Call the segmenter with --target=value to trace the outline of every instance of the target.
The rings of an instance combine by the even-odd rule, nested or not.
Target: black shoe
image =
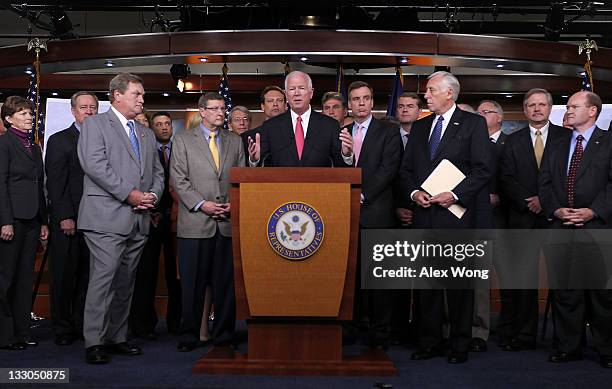
[[[123,342],[115,344],[109,344],[105,346],[107,352],[113,354],[126,355],[130,356],[134,356],[142,354],[142,352],[140,348],[136,346],[130,345],[126,342]]]
[[[153,340],[157,340],[157,337],[155,333],[153,332],[147,332],[143,333],[139,333],[133,334],[133,336],[141,339],[146,340],[152,341]]]
[[[554,363],[564,363],[574,361],[582,360],[582,355],[576,354],[571,354],[563,352],[556,352],[558,353],[551,354],[549,357],[548,361]]]
[[[600,363],[601,367],[606,368],[612,368],[612,356],[601,356],[600,359]]]
[[[109,359],[105,351],[103,346],[99,345],[94,346],[86,348],[86,362],[90,364],[104,364],[108,363]]]
[[[38,342],[31,338],[27,337],[22,339],[17,343],[22,343],[26,345],[28,347],[34,347],[38,346]]]
[[[387,351],[389,347],[389,343],[386,341],[370,341],[369,345],[370,350],[374,350]]]
[[[177,346],[177,351],[182,352],[189,352],[194,350],[197,346],[197,342],[189,341],[191,342],[179,342]]]
[[[447,362],[453,364],[461,364],[467,362],[468,358],[468,353],[466,352],[451,352],[448,357]]]
[[[469,348],[471,352],[486,352],[488,348],[487,343],[484,339],[475,337],[474,339],[473,337],[470,343]]]
[[[12,343],[0,348],[2,349],[14,351],[21,351],[26,349],[26,344],[21,342],[17,342],[19,343]]]
[[[514,338],[516,339],[513,339],[501,349],[505,350],[503,351],[508,351],[513,352],[527,350],[535,350],[536,348],[536,343],[534,342],[526,342],[519,340],[521,339]]]
[[[411,355],[411,360],[426,360],[443,355],[443,353],[440,349],[436,348],[429,348],[425,349],[420,349],[415,352]]]
[[[61,346],[66,346],[70,345],[74,342],[74,338],[73,336],[69,334],[64,334],[66,335],[59,335],[55,337],[55,344]]]

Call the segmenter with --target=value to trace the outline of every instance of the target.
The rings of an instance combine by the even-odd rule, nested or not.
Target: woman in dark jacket
[[[48,235],[46,202],[43,190],[43,165],[40,147],[31,143],[28,136],[33,124],[31,102],[18,96],[9,96],[0,110],[4,125],[8,130],[5,134],[0,136],[0,348],[15,350],[22,350],[29,346],[34,346],[38,343],[30,337],[29,330],[35,257],[39,239],[46,240]]]

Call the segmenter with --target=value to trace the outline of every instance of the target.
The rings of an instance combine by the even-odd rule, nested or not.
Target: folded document
[[[432,196],[434,196],[440,193],[452,191],[466,176],[452,163],[448,160],[444,158],[432,172],[429,177],[425,180],[421,186],[426,192]],[[457,204],[453,204],[447,209],[459,219],[463,216],[467,209]]]

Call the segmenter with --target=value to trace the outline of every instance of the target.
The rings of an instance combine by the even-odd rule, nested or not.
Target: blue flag
[[[396,112],[396,108],[399,97],[404,91],[403,86],[403,74],[401,68],[396,66],[396,72],[394,80],[393,89],[389,101],[386,115],[395,117]]]
[[[221,78],[220,80],[218,93],[223,96],[226,108],[225,118],[223,128],[227,130],[228,129],[229,117],[230,110],[232,109],[232,101],[229,88],[229,83],[227,73],[228,68],[227,63],[223,65]]]

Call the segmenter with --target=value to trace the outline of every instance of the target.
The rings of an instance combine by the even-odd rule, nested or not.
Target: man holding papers
[[[460,90],[459,82],[451,73],[439,71],[429,76],[425,96],[428,108],[433,114],[414,123],[403,158],[400,174],[402,193],[416,203],[413,219],[413,229],[450,229],[475,227],[475,210],[483,197],[478,195],[488,184],[492,172],[488,163],[490,150],[486,122],[481,116],[460,110],[455,104]],[[429,359],[445,353],[442,347],[442,327],[444,320],[444,290],[422,290],[419,308],[418,349],[412,356],[413,360]],[[448,356],[448,363],[462,363],[466,361],[471,337],[471,324],[473,313],[473,290],[446,290],[449,310],[450,324],[450,352]],[[426,180],[432,184],[428,193],[423,185]],[[465,177],[457,181],[456,167]]]

